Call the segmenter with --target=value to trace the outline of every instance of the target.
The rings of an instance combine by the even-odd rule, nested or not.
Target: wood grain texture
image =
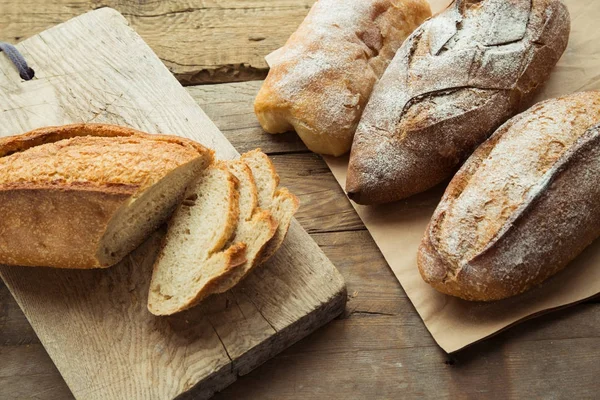
[[[300,342],[217,395],[215,399],[352,399],[429,398],[442,399],[515,398],[593,398],[600,386],[596,380],[595,348],[600,342],[600,304],[586,304],[523,323],[497,336],[449,357],[435,344],[367,232],[366,231],[316,234],[312,235],[328,256],[338,267],[346,279],[349,296],[346,313],[323,329]]]
[[[76,398],[171,398],[175,396],[206,398],[342,312],[347,297],[342,277],[297,222],[293,221],[286,241],[272,259],[228,293],[213,297],[198,307],[168,318],[156,318],[146,310],[146,299],[152,266],[162,235],[157,232],[121,263],[107,270],[82,271],[0,266],[0,274],[34,328],[39,338]],[[0,58],[0,86],[5,94],[0,100],[0,114],[4,120],[0,135],[17,134],[40,126],[79,122],[99,122],[125,125],[153,133],[171,133],[194,139],[215,150],[218,156],[225,159],[235,157],[236,151],[119,13],[105,7],[53,28],[19,44],[19,49],[36,69],[36,79],[23,82],[5,57]],[[10,377],[15,359],[8,347],[2,349],[0,364],[4,366],[0,377]],[[11,329],[20,329],[18,324],[11,324]],[[13,337],[9,331],[6,341]]]
[[[290,399],[435,398],[564,398],[566,393],[575,398],[591,398],[599,389],[592,358],[600,341],[599,304],[589,304],[578,306],[521,324],[504,333],[450,357],[437,347],[367,231],[359,230],[324,232],[318,230],[324,215],[335,214],[344,203],[348,214],[353,213],[344,195],[333,185],[318,193],[321,207],[312,211],[316,217],[306,214],[298,216],[305,228],[313,231],[312,237],[344,276],[348,286],[348,303],[344,315],[272,359],[217,395],[216,399]],[[248,142],[264,147],[280,145],[269,141],[274,137],[258,130],[245,134],[240,132],[255,122],[252,113],[236,118],[236,110],[250,107],[253,96],[251,92],[238,98],[232,94],[244,92],[244,87],[257,86],[254,82],[222,85],[210,85],[188,89],[220,128],[229,127],[225,134],[238,149],[248,149]],[[310,182],[314,173],[321,179],[334,179],[330,174],[322,173],[320,158],[307,153],[292,152],[284,155],[284,148],[273,157],[280,170],[283,185],[293,188],[303,201],[312,192]],[[21,348],[24,356],[33,350],[15,344],[22,338],[31,338],[33,334],[16,305],[4,302],[0,287],[0,300],[5,314],[0,314],[0,340],[11,344],[16,358]],[[49,379],[37,382],[27,374],[26,367],[14,362],[14,375],[23,372],[24,378],[6,379],[5,394],[27,383],[51,398],[60,398],[62,380],[56,370],[54,384]],[[38,344],[33,362],[42,362],[48,357]],[[9,326],[13,326],[11,334],[1,335]],[[222,92],[231,94],[228,101]],[[286,167],[288,157],[294,160]]]
[[[173,73],[184,84],[240,81],[265,78],[268,69],[264,56],[282,45],[305,17],[314,0],[176,0],[172,1],[100,0],[50,0],[42,2],[35,0],[0,0],[3,23],[0,40],[14,43],[38,33],[54,25],[91,10],[106,6],[114,8],[121,12]]]
[[[299,218],[304,227],[315,232],[312,236],[345,277],[348,285],[348,305],[344,315],[259,367],[216,396],[215,399],[305,399],[424,398],[458,399],[477,398],[543,398],[562,399],[595,398],[600,390],[595,360],[600,340],[600,304],[580,305],[523,323],[495,337],[449,357],[436,346],[368,233],[364,230],[321,232],[319,218],[336,214],[347,200],[343,194],[328,185],[317,191],[322,207],[313,210],[317,215],[313,217],[300,208]],[[282,184],[293,187],[304,203],[311,190],[310,175],[320,163],[313,157],[300,154],[304,149],[293,133],[281,135],[289,138],[281,141],[261,131],[252,112],[251,101],[261,82],[189,87],[189,92],[240,152],[259,146],[273,154],[282,173]],[[69,399],[70,392],[6,287],[0,281],[0,399],[24,398]],[[44,11],[43,5],[36,3],[36,11],[21,19],[26,26],[29,20],[56,18]],[[4,32],[15,27],[0,25],[0,35],[12,41]],[[293,157],[295,168],[285,168],[287,156]],[[350,216],[353,212],[348,203],[343,213]],[[268,19],[271,15],[266,12],[256,17]],[[334,179],[323,174],[319,179]]]
[[[168,1],[152,0],[148,1],[128,0],[46,0],[42,2],[35,0],[0,0],[3,25],[0,29],[0,40],[15,43],[85,12],[107,6],[120,11],[183,85],[190,85],[203,83],[234,82],[262,79],[267,76],[268,68],[264,58],[267,54],[282,46],[306,16],[315,0],[172,0]],[[447,4],[450,0],[430,0],[432,9],[436,10]]]

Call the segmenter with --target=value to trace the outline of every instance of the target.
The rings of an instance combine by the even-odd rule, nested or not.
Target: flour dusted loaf
[[[516,295],[540,283],[563,268],[600,234],[600,92],[586,92],[547,101],[539,104],[508,121],[487,141],[478,148],[451,181],[427,229],[418,254],[418,266],[424,280],[441,292],[469,300],[491,301]]]
[[[449,178],[461,162],[502,123],[528,105],[538,87],[545,81],[566,47],[570,30],[569,14],[561,0],[458,0],[443,13],[426,22],[407,39],[374,89],[357,129],[351,152],[346,185],[349,197],[357,203],[368,204],[396,201],[426,190]]]
[[[239,283],[258,265],[266,261],[282,243],[298,204],[297,198],[284,188],[278,188],[279,179],[269,158],[258,150],[244,154],[239,160],[219,162],[207,169],[190,188],[183,203],[174,213],[159,255],[155,263],[148,299],[148,308],[154,315],[170,315],[192,307],[211,295],[228,291]]]
[[[264,130],[270,133],[280,133],[294,129],[311,151],[338,156],[349,151],[356,127],[374,84],[382,74],[405,38],[432,13],[426,0],[318,0],[306,18],[282,49],[275,52],[270,62],[270,71],[255,101],[255,112]]]
[[[103,268],[115,264],[136,247],[154,230],[167,219],[175,207],[181,200],[186,188],[197,175],[212,162],[212,152],[192,141],[172,136],[152,135],[117,126],[94,124],[81,124],[38,129],[25,134],[0,139],[0,252],[0,264],[65,268]]]

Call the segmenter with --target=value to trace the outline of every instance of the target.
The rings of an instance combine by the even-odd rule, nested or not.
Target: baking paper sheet
[[[564,270],[538,287],[521,295],[501,301],[486,303],[469,302],[438,293],[421,279],[416,262],[417,249],[428,222],[444,190],[443,185],[428,192],[400,202],[379,206],[360,206],[352,203],[436,342],[447,352],[454,352],[529,318],[580,302],[600,293],[600,241],[595,242]],[[538,95],[535,102],[579,91],[600,89],[600,31],[597,26],[600,22],[600,3],[596,0],[565,0],[571,15],[571,33],[567,50],[554,70],[549,81]],[[342,158],[324,157],[339,184],[344,188],[348,161],[347,156]],[[452,2],[447,0],[430,0],[434,14]],[[277,56],[276,51],[267,57],[267,62]]]

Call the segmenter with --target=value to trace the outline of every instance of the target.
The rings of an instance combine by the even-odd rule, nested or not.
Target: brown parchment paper
[[[434,339],[447,352],[454,352],[483,339],[526,319],[580,302],[600,293],[600,240],[595,242],[564,270],[538,287],[521,295],[501,301],[486,303],[469,302],[438,293],[422,280],[417,268],[416,255],[421,238],[445,187],[440,187],[406,200],[381,206],[362,206],[352,203],[367,228]],[[538,95],[535,102],[579,91],[600,89],[600,0],[565,0],[571,15],[571,33],[568,48],[553,72],[549,81]],[[324,157],[339,184],[344,188],[348,158]],[[434,14],[452,2],[447,0],[430,0]]]

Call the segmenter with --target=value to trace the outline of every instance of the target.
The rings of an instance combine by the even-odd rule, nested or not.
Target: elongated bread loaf
[[[278,50],[270,61],[271,69],[255,101],[255,112],[264,130],[270,133],[280,133],[294,129],[310,150],[315,152],[337,156],[349,151],[357,124],[374,85],[406,37],[432,13],[426,0],[318,0],[306,18],[282,49]]]
[[[538,87],[545,81],[566,47],[570,30],[569,13],[561,0],[458,0],[443,13],[426,22],[407,39],[374,89],[356,132],[350,157],[346,186],[349,197],[359,204],[383,203],[402,199],[428,189],[449,178],[461,162],[502,123],[528,105]]]
[[[124,127],[94,124],[81,124],[43,128],[21,135],[0,139],[0,252],[0,264],[65,268],[90,268],[107,267],[116,263],[141,243],[154,230],[165,221],[182,198],[186,188],[193,179],[213,161],[212,152],[193,141],[177,137],[145,134]]]
[[[450,183],[427,229],[418,253],[418,266],[424,280],[441,292],[469,300],[497,300],[518,294],[538,284],[562,269],[600,234],[600,92],[586,92],[544,102],[513,118],[504,125],[470,157]]]

